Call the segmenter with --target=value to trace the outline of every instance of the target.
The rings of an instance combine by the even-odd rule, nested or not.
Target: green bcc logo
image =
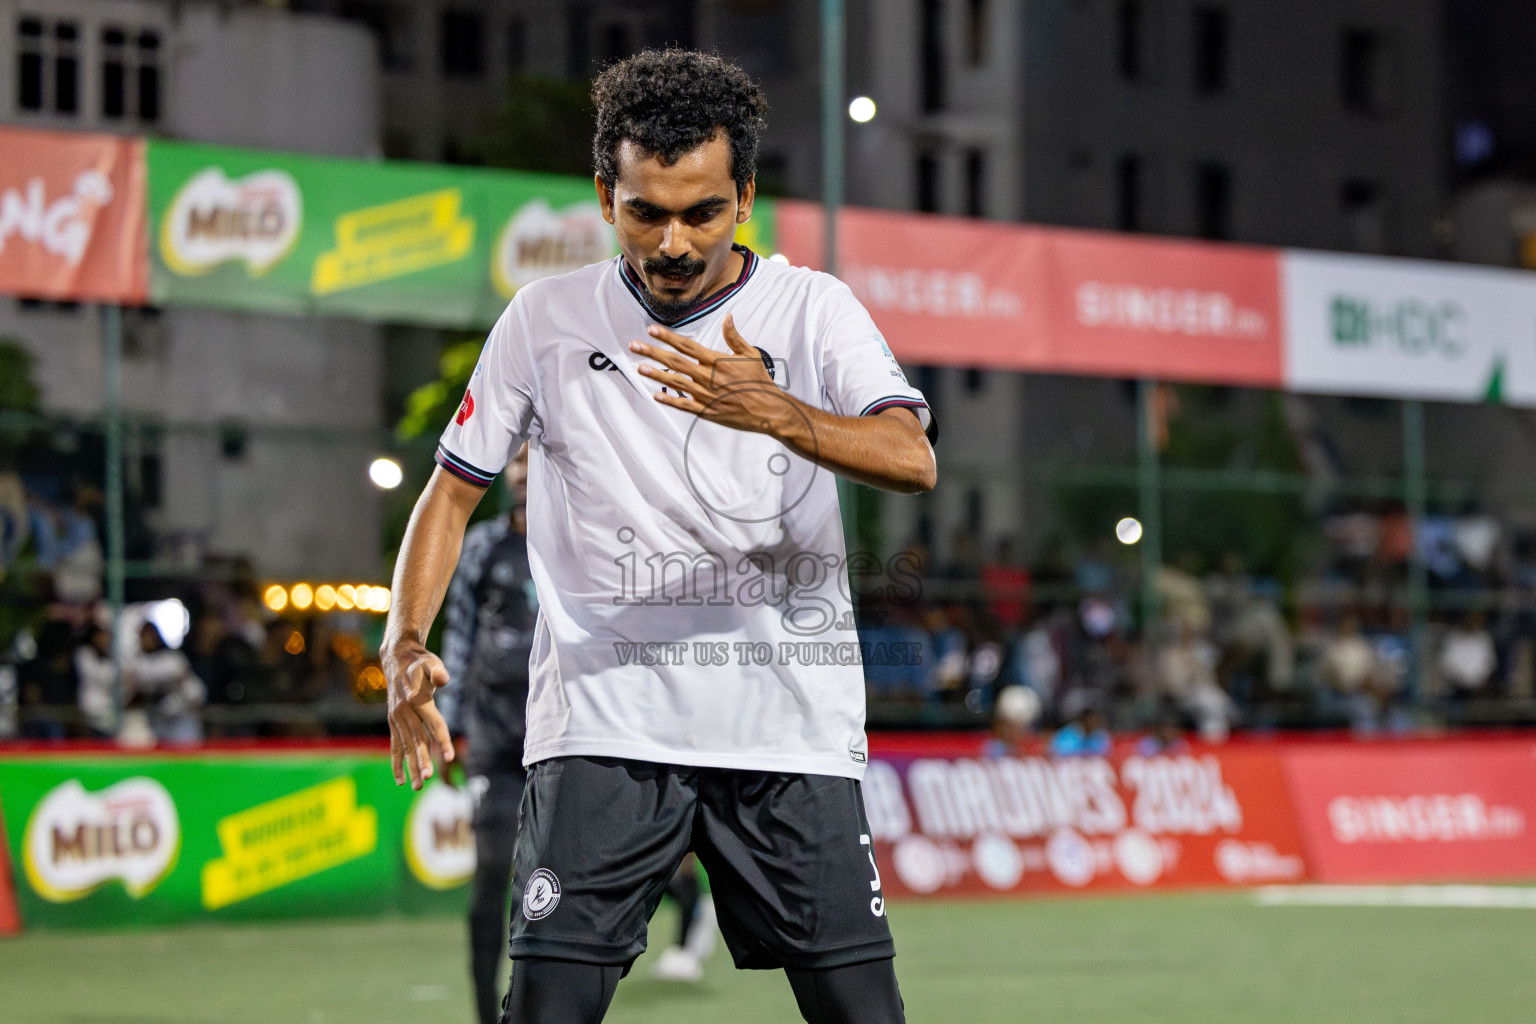
[[[1382,343],[1394,346],[1406,355],[1415,357],[1437,354],[1450,359],[1459,358],[1466,350],[1467,316],[1460,303],[1450,300],[1431,302],[1410,298],[1379,305],[1368,298],[1339,294],[1333,297],[1331,304],[1331,330],[1334,343],[1340,348],[1365,349]]]

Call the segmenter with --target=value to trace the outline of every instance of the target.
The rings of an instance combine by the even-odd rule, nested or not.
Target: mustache
[[[650,275],[691,277],[703,273],[706,266],[705,261],[697,257],[686,256],[674,258],[663,256],[655,256],[643,260],[643,270]]]

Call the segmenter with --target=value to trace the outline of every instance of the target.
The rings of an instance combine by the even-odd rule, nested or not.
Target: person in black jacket
[[[522,762],[530,651],[537,613],[537,599],[528,564],[524,511],[527,473],[526,446],[506,469],[504,481],[512,500],[507,513],[472,527],[466,534],[458,565],[447,595],[443,658],[450,680],[435,697],[458,744],[473,808],[476,859],[469,913],[471,969],[479,1024],[497,1024],[501,1001],[496,990],[497,967],[508,954],[508,895],[525,774]]]

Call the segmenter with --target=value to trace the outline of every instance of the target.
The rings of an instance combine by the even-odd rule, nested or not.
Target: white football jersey
[[[539,616],[530,667],[525,764],[559,756],[603,756],[674,764],[861,777],[866,758],[864,680],[848,585],[845,548],[834,476],[765,435],[734,430],[656,402],[658,383],[637,372],[644,360],[628,349],[655,321],[623,256],[521,288],[491,332],[457,415],[442,437],[437,459],[446,471],[486,487],[526,438],[530,443],[527,521],[531,570],[539,593]],[[704,345],[729,354],[721,326],[726,313],[772,369],[773,385],[809,405],[849,417],[909,406],[929,428],[932,418],[921,394],[909,385],[871,318],[845,285],[829,275],[766,261],[744,250],[744,267],[737,281],[673,328]]]

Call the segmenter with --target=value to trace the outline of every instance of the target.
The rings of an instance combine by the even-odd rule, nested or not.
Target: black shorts
[[[514,865],[511,956],[555,958],[595,964],[628,964],[646,949],[647,925],[685,853],[695,851],[708,876],[721,931],[738,968],[827,968],[892,957],[894,951],[858,782],[842,777],[689,767],[603,758],[570,757],[540,761],[529,770]]]

